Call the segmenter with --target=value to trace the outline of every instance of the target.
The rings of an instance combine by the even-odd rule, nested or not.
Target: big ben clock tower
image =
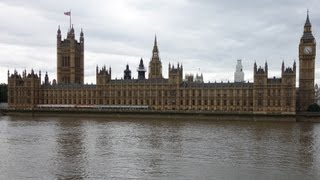
[[[299,72],[299,81],[298,102],[299,102],[297,107],[298,111],[306,111],[310,105],[314,103],[315,99],[314,88],[315,64],[316,48],[316,43],[313,34],[312,35],[311,24],[309,18],[309,13],[307,13],[307,18],[304,26],[304,30],[303,35],[300,40],[299,49],[299,65],[300,63]]]

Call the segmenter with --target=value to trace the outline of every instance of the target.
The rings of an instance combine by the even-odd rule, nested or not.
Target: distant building
[[[197,73],[196,76],[194,80],[194,82],[201,83],[205,82],[203,80],[203,74],[202,73],[198,75]]]
[[[194,80],[194,75],[192,74],[185,74],[185,81],[188,82],[193,82]]]
[[[57,34],[57,80],[50,82],[47,72],[42,83],[41,72],[37,73],[32,70],[29,74],[24,70],[21,75],[15,69],[13,73],[8,72],[8,100],[9,108],[16,109],[26,109],[46,107],[80,107],[103,108],[126,108],[130,109],[145,108],[157,110],[199,111],[218,112],[227,112],[262,114],[294,114],[298,111],[305,111],[310,104],[314,103],[315,98],[314,87],[314,82],[316,46],[311,30],[311,26],[308,14],[304,28],[304,32],[299,44],[299,68],[300,76],[299,81],[300,87],[296,90],[296,63],[294,62],[292,67],[285,67],[283,62],[281,69],[281,77],[275,77],[269,78],[268,73],[269,72],[267,61],[263,67],[253,64],[253,82],[244,82],[241,61],[237,63],[235,78],[235,83],[225,82],[203,83],[203,74],[194,76],[186,74],[186,80],[183,80],[183,68],[182,64],[173,65],[169,64],[168,71],[168,79],[162,77],[162,64],[156,38],[155,38],[148,71],[149,75],[147,80],[145,74],[146,70],[141,58],[138,69],[138,78],[134,79],[127,64],[123,79],[112,79],[111,67],[107,68],[105,66],[96,68],[96,85],[83,85],[83,72],[84,36],[81,30],[79,42],[75,40],[73,27],[69,31],[65,40],[61,42],[61,32],[59,27]]]
[[[237,61],[236,70],[234,74],[234,82],[244,82],[244,75],[242,63],[241,61],[243,60],[240,59],[238,60]]]

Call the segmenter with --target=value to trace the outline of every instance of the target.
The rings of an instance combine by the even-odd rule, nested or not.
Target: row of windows
[[[177,91],[173,90],[173,91],[130,91],[123,90],[125,91],[114,90],[116,91],[100,92],[101,97],[102,96],[123,96],[127,97],[136,96],[177,96]],[[194,90],[190,92],[187,89],[186,91],[180,90],[178,96],[183,97],[187,97],[191,96],[196,97],[194,96],[201,97],[201,96],[208,97],[215,97],[213,96],[222,97],[227,97],[227,96],[231,97],[235,97],[252,95],[252,91],[249,91],[249,93],[237,94],[228,94],[225,92],[221,91],[221,95],[220,92],[219,90],[219,92],[215,94],[213,93],[211,94],[201,93],[201,91],[198,91]]]
[[[69,67],[70,65],[70,56],[62,56],[62,59],[61,64],[62,62],[61,66],[64,67]]]
[[[267,106],[281,106],[281,101],[279,100],[267,100]],[[285,105],[287,106],[291,106],[292,104],[292,99],[289,98],[285,100]],[[262,99],[258,99],[257,101],[257,105],[259,106],[263,106],[263,101]]]
[[[204,106],[202,105],[208,106],[206,105],[223,106],[251,106],[253,105],[252,101],[248,101],[246,100],[242,101],[238,100],[189,100],[182,100],[178,101],[169,99],[160,100],[152,99],[145,99],[147,100],[139,99],[123,99],[125,100],[117,99],[100,99],[97,101],[101,104],[120,105],[173,105],[189,105],[194,106],[199,105]],[[59,98],[57,99],[44,99],[44,103],[51,104],[51,103],[56,104],[88,104],[95,104],[97,99],[73,99]]]
[[[281,89],[268,89],[267,91],[267,95],[270,96],[280,96],[281,94]],[[294,95],[292,94],[293,92],[290,88],[289,90],[284,90],[283,92],[287,95],[285,96],[290,96]],[[258,96],[262,97],[264,93],[264,90],[261,89],[256,91]]]
[[[177,91],[175,90],[170,91],[166,90],[158,90],[156,89],[161,89],[161,87],[145,91],[145,89],[149,89],[148,87],[146,88],[139,87],[143,90],[136,89],[138,90],[122,90],[118,91],[119,87],[115,88],[111,88],[111,90],[107,90],[104,96],[108,95],[113,96],[113,95],[122,96],[134,96],[139,95],[141,96],[145,94],[148,96],[150,95],[153,96],[176,96],[178,92],[178,96],[184,97],[185,96],[225,96],[223,97],[230,96],[248,96],[252,95],[252,90],[248,91],[248,90],[220,90],[194,90],[196,89],[189,90],[189,89]],[[122,89],[131,89],[133,88],[125,87]]]
[[[82,97],[86,98],[84,97],[95,97],[97,95],[97,91],[75,91],[69,90],[71,91],[45,91],[44,93],[44,97],[78,97],[78,98]]]
[[[198,105],[202,105],[208,106],[206,105],[223,106],[253,106],[253,105],[252,101],[244,100],[243,101],[239,100],[181,100],[179,101],[167,99],[163,100],[149,99],[145,100],[139,99],[130,100],[132,99],[126,99],[122,100],[118,99],[110,99],[106,100],[100,99],[98,102],[101,104],[106,104],[115,105],[119,104],[130,105],[189,105],[193,106]],[[96,104],[96,99],[70,99],[62,98],[60,99],[44,99],[44,103],[49,104],[53,103],[54,104]],[[281,101],[279,100],[268,100],[267,103],[268,106],[281,106]],[[16,98],[16,103],[20,104],[27,103],[31,103],[30,98]],[[263,102],[262,98],[257,100],[257,105],[262,107],[263,106]],[[288,99],[284,102],[286,102],[286,106],[291,106],[292,104],[292,99]],[[11,98],[11,103],[13,103],[13,98]]]
[[[31,104],[32,102],[31,103],[31,98],[29,97],[27,98],[10,98],[10,103],[11,103],[14,104],[12,103],[21,104]],[[39,103],[38,99],[34,99],[34,104],[38,104]]]
[[[52,92],[46,92],[44,93],[44,97],[51,97],[55,98],[64,97],[82,98],[91,97],[91,98],[98,97],[105,97],[103,98],[110,97],[157,97],[157,93],[152,93],[148,91],[146,92],[141,91],[140,93],[134,92],[132,94],[130,90],[128,93],[124,91],[122,95],[120,91],[119,91],[107,93],[102,93],[104,92],[99,91],[99,96],[97,92],[98,91],[88,91],[82,92],[82,93],[78,91],[79,92],[66,91],[68,92],[58,91],[58,93]],[[169,93],[171,92],[166,91],[165,96],[158,96],[158,97],[163,98],[174,96],[175,96],[174,93]],[[218,95],[217,98],[215,95],[214,98],[224,99],[235,98],[242,99],[242,97],[226,97],[224,98]],[[202,96],[202,97],[189,96],[186,98],[196,99],[194,98],[201,99],[209,98],[210,97],[206,97]]]
[[[70,67],[70,56],[62,56],[61,66],[64,67]],[[75,60],[75,67],[81,67],[80,57],[76,57]]]
[[[81,92],[77,91],[76,92],[72,91],[48,91],[50,92],[45,92],[44,95],[46,97],[62,97],[66,97],[70,96],[75,97],[137,97],[135,96],[144,97],[165,97],[176,96],[176,91],[113,91],[109,92],[101,91],[85,91]],[[245,96],[229,96],[226,94],[217,94],[213,96],[203,96],[201,97],[214,97],[221,98],[219,97],[230,98],[240,98]],[[196,97],[198,98],[202,96],[199,96],[188,96],[191,94],[185,93],[184,96],[179,96],[182,97]],[[287,93],[287,97],[292,97],[292,93],[293,92],[289,91]],[[258,97],[262,97],[263,95],[262,93],[258,91]],[[69,79],[62,79],[65,80],[69,81]]]
[[[79,67],[77,68],[81,67],[81,64],[80,59],[81,58],[77,57],[75,59],[75,67]]]
[[[66,84],[70,83],[70,77],[68,76],[63,76],[62,79],[62,83],[66,83]]]
[[[32,95],[31,90],[15,90],[17,91],[10,90],[10,95],[17,97],[23,96],[22,97],[26,96],[30,96]],[[33,96],[36,97],[40,95],[39,91],[33,91]]]

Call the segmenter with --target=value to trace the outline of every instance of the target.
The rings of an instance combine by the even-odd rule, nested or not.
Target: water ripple
[[[320,179],[320,124],[304,123],[254,122],[187,120],[133,120],[70,118],[62,118],[0,117],[0,179],[25,179],[29,178],[42,179]]]

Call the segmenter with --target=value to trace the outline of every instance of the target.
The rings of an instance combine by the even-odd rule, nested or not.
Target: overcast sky
[[[102,1],[94,0],[89,1],[81,0],[73,1],[47,0],[43,1],[35,0],[0,0],[0,83],[7,83],[7,70],[11,72],[15,69],[20,72],[26,68],[28,72],[32,68],[36,71],[48,72],[50,80],[56,79],[56,32],[60,24],[63,38],[65,38],[68,30],[69,22],[69,17],[64,15],[65,11],[72,10],[72,23],[75,29],[77,39],[79,39],[80,30],[83,28],[85,40],[85,83],[95,83],[95,66],[112,66],[112,78],[122,78],[126,64],[129,64],[133,77],[137,79],[137,69],[141,56],[144,60],[144,64],[147,68],[151,57],[155,33],[157,35],[158,45],[163,68],[163,77],[168,78],[168,63],[182,63],[184,67],[184,73],[203,73],[205,82],[224,81],[233,80],[237,59],[242,59],[246,80],[253,81],[253,65],[255,61],[262,66],[267,59],[269,67],[269,77],[280,76],[281,64],[283,60],[286,66],[292,66],[294,60],[298,60],[298,45],[302,35],[308,7],[310,11],[310,19],[314,36],[318,40],[320,36],[320,0],[284,0],[280,1],[268,0],[255,1],[251,0],[230,0],[226,1],[210,0],[132,0]],[[320,83],[319,58],[316,57],[316,83]]]

